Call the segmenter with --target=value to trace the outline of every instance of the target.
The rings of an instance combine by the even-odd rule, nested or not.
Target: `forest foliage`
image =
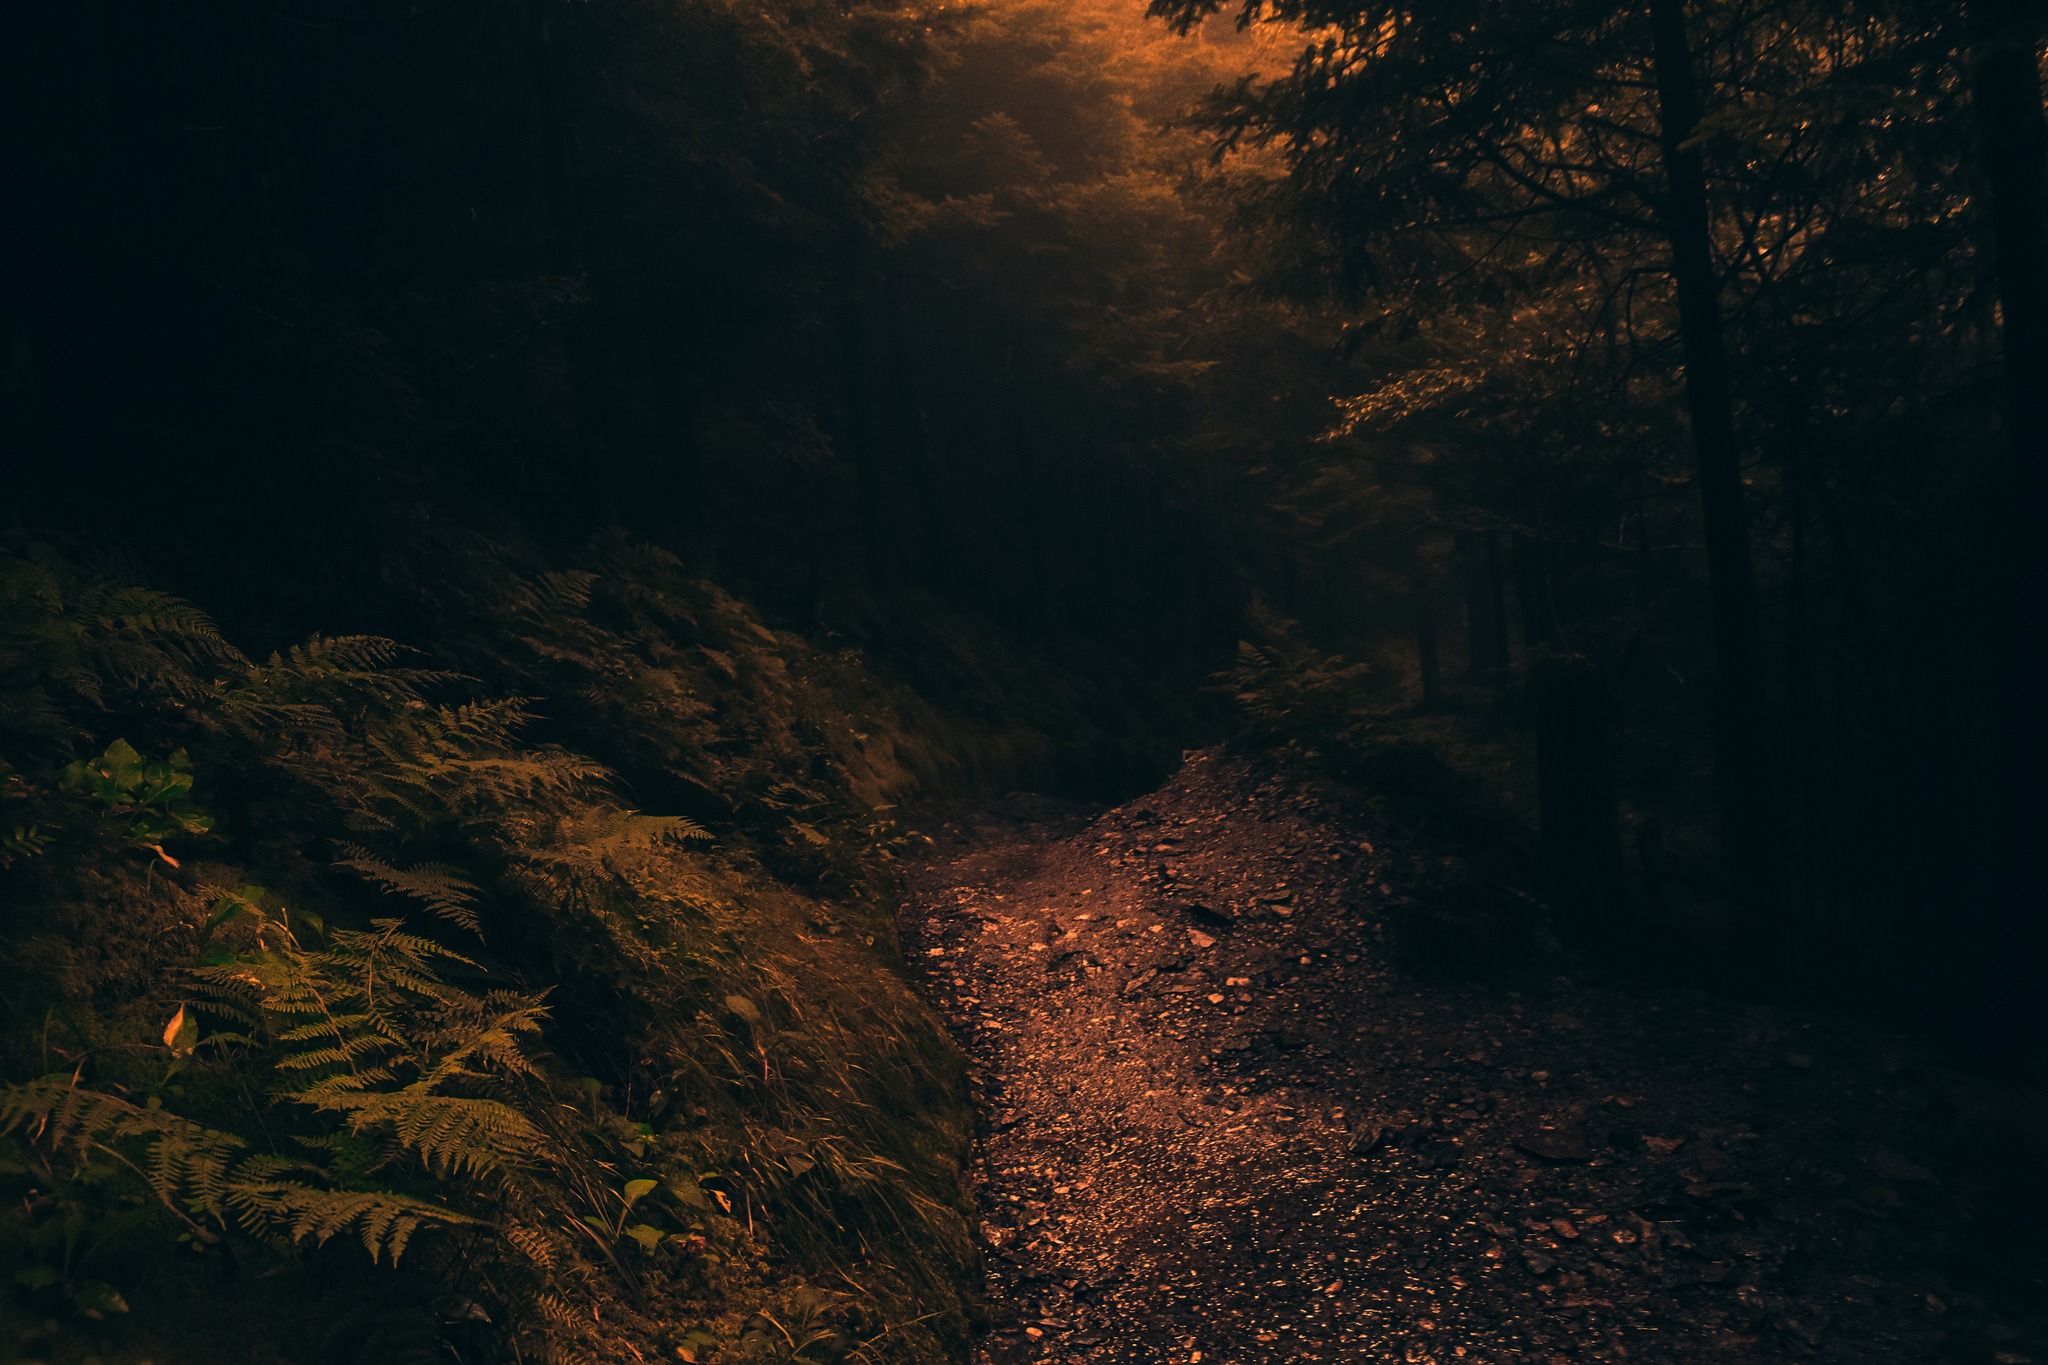
[[[50,13],[9,93],[37,106],[22,158],[34,270],[7,293],[6,440],[34,457],[11,468],[1,704],[9,986],[5,1024],[13,1341],[34,1356],[161,1355],[170,1341],[252,1359],[944,1358],[962,1348],[980,1291],[957,1175],[966,1119],[958,1055],[896,973],[887,891],[905,801],[1019,785],[1123,789],[1173,760],[1195,709],[1166,679],[1232,632],[1224,578],[1185,590],[1208,551],[1186,478],[1145,419],[1195,378],[1141,324],[1171,298],[1169,247],[1202,237],[1110,67],[1118,47],[1051,6],[934,14],[886,6],[458,5],[334,16],[315,6]],[[1122,435],[1084,452],[1068,439],[1114,414]],[[995,368],[1010,376],[993,402],[966,400]]]
[[[0,314],[0,438],[11,452],[0,607],[0,883],[16,975],[3,1019],[22,1293],[8,1309],[52,1356],[94,1333],[213,1332],[222,1295],[249,1296],[236,1340],[297,1338],[310,1356],[940,1358],[966,1338],[976,1282],[953,1166],[965,1131],[958,1058],[894,972],[886,893],[907,800],[1015,786],[1118,792],[1162,771],[1216,717],[1196,688],[1219,670],[1248,727],[1371,789],[1393,817],[1507,853],[1442,898],[1471,926],[1516,907],[1870,1005],[2022,1013],[2041,946],[2026,845],[2040,824],[2040,572],[2043,285],[2039,15],[2027,4],[1709,0],[1414,7],[1336,0],[1011,0],[972,6],[701,0],[181,7],[115,1],[38,10],[5,59],[21,229]],[[1557,882],[1560,798],[1581,836],[1587,880]]]
[[[1426,706],[1467,715],[1466,742],[1542,731],[1547,676],[1587,678],[1593,726],[1555,754],[1613,746],[1605,836],[1583,856],[1620,862],[1624,823],[1700,898],[1729,907],[1719,952],[1807,988],[1980,1012],[1980,1031],[2039,1034],[2017,967],[2042,953],[2028,848],[2038,838],[2042,616],[2041,346],[2044,177],[2040,9],[2024,5],[1679,3],[1408,6],[1312,0],[1160,0],[1151,11],[1186,31],[1233,21],[1285,56],[1207,96],[1194,120],[1213,140],[1216,182],[1242,230],[1263,247],[1262,288],[1325,315],[1347,361],[1325,442],[1300,457],[1271,505],[1292,519],[1302,572],[1280,603],[1328,647],[1358,653],[1350,594],[1376,600],[1383,630],[1414,621],[1405,672]],[[1647,853],[1631,859],[1629,913],[1652,924],[1664,913]]]
[[[91,577],[41,546],[8,553],[4,565],[4,861],[11,984],[0,1122],[14,1143],[8,1177],[31,1193],[8,1218],[30,1316],[9,1321],[24,1350],[62,1353],[76,1328],[100,1322],[101,1343],[201,1342],[222,1358],[397,1359],[440,1352],[599,1360],[634,1349],[687,1358],[945,1359],[975,1315],[973,1254],[955,1168],[966,1136],[960,1057],[895,972],[887,870],[905,838],[891,799],[975,778],[970,765],[1026,772],[1044,735],[940,712],[908,689],[778,631],[662,552],[617,539],[592,547],[589,570],[519,573],[490,544],[440,544],[451,670],[378,637],[320,637],[252,659],[176,598]],[[675,799],[662,815],[638,808],[620,771],[537,732],[596,733],[633,762],[634,785]],[[231,1323],[210,1322],[218,1293],[254,1295]],[[293,1346],[306,1311],[321,1325]]]

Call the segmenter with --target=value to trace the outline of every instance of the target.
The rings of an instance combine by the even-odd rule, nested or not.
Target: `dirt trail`
[[[1384,841],[1263,760],[1199,753],[1156,794],[1110,811],[1017,797],[940,829],[905,913],[906,943],[971,1056],[984,1124],[975,1169],[993,1301],[982,1361],[1281,1362],[1831,1361],[2028,1363],[2038,1357],[2009,1292],[2001,1304],[1956,1269],[1967,1241],[1925,1096],[1904,1082],[1895,1042],[1692,993],[1627,993],[1540,974],[1510,990],[1408,981],[1385,960],[1383,924],[1403,900]]]

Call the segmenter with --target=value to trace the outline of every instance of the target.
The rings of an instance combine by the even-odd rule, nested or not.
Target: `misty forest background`
[[[576,1358],[949,1359],[977,1321],[974,1254],[955,1169],[969,1127],[957,1053],[892,970],[891,874],[930,804],[1021,787],[1116,797],[1226,734],[1290,751],[1446,854],[1411,940],[1423,968],[1488,973],[1551,931],[1623,974],[1815,1000],[1941,1031],[1977,1066],[2026,1064],[2043,943],[2030,842],[2042,827],[2041,456],[2048,411],[2048,188],[2037,9],[2023,0],[1650,0],[1641,6],[1256,0],[1243,16],[1201,1],[999,0],[985,5],[627,0],[157,6],[106,0],[38,12],[10,46],[0,634],[0,884],[10,973],[4,1004],[11,1332],[36,1359],[204,1340],[229,1359]]]

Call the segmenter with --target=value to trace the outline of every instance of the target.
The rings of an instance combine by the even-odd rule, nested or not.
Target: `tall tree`
[[[1657,126],[1665,180],[1661,221],[1669,242],[1685,388],[1710,573],[1717,654],[1715,736],[1720,822],[1725,854],[1745,883],[1746,900],[1755,908],[1768,893],[1770,818],[1767,808],[1762,666],[1747,511],[1742,488],[1742,454],[1736,431],[1703,152],[1697,142],[1702,111],[1687,28],[1686,0],[1650,0],[1651,62],[1657,94]]]
[[[2048,557],[2041,549],[2042,528],[2048,524],[2048,118],[2044,118],[2040,70],[2041,45],[2048,32],[2048,9],[2036,0],[1970,0],[1971,95],[1980,134],[1982,167],[1988,188],[1999,301],[2010,460],[1995,485],[2007,494],[2002,508],[2001,628],[2006,637],[1998,710],[2004,745],[2000,770],[1998,913],[1989,947],[2003,970],[2001,988],[1986,997],[2003,1002],[1995,1012],[2001,1032],[2014,1015],[2028,1035],[2048,1027],[2042,1011],[2021,1005],[2033,995],[2030,972],[2048,938],[2031,906],[2038,894],[2038,842],[2048,818],[2048,718],[2038,696],[2042,678],[2048,677]]]
[[[1421,8],[1378,0],[1246,0],[1239,23],[1298,27],[1310,36],[1286,74],[1217,92],[1205,112],[1224,152],[1259,148],[1282,166],[1279,175],[1247,178],[1255,209],[1310,245],[1306,255],[1328,290],[1366,312],[1421,321],[1446,308],[1489,308],[1544,292],[1571,296],[1576,317],[1557,316],[1578,350],[1624,349],[1645,369],[1674,365],[1681,373],[1712,587],[1716,658],[1715,753],[1724,854],[1754,895],[1767,883],[1769,823],[1762,671],[1742,463],[1723,330],[1723,281],[1734,267],[1721,242],[1742,239],[1741,204],[1710,176],[1699,139],[1703,123],[1742,87],[1738,72],[1765,41],[1745,5],[1720,3],[1695,16],[1678,0],[1633,9],[1562,0],[1509,7],[1473,2]],[[1152,10],[1186,30],[1216,11],[1218,0],[1156,0]]]

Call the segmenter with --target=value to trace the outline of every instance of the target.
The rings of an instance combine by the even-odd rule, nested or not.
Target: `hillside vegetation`
[[[7,957],[20,966],[5,1002],[8,1272],[20,1288],[1,1331],[22,1359],[396,1360],[411,1358],[936,1360],[956,1352],[976,1314],[977,1273],[956,1170],[968,1129],[959,1056],[897,976],[887,897],[903,798],[1056,772],[1063,750],[1027,719],[1079,706],[1085,689],[1041,666],[1023,698],[986,663],[954,680],[1010,721],[939,708],[860,659],[769,628],[743,603],[651,547],[608,536],[560,568],[535,551],[446,529],[432,542],[433,651],[366,636],[313,637],[262,659],[240,653],[195,606],[91,574],[34,545],[0,558],[0,878]]]

